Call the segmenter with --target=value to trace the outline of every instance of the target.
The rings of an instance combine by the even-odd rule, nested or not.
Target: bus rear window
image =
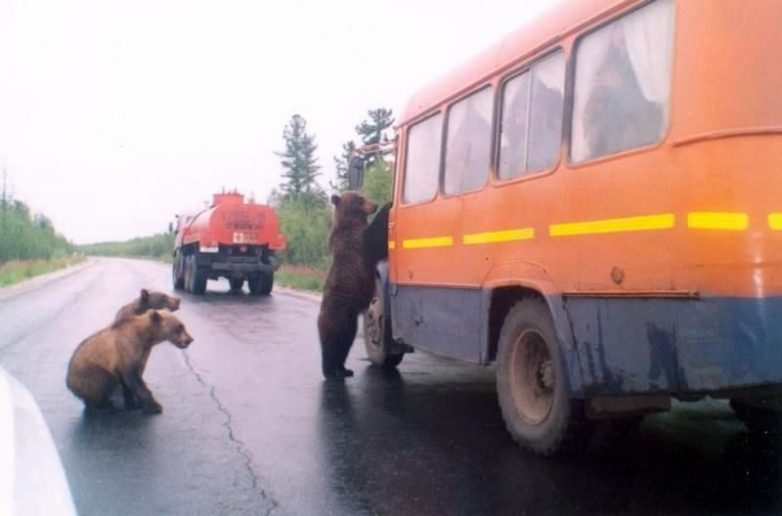
[[[655,143],[660,140],[667,125],[673,38],[673,0],[657,0],[652,3],[584,37],[577,47],[573,118],[571,140],[571,158],[575,163]]]
[[[436,194],[439,174],[439,166],[441,150],[442,115],[437,114],[411,127],[408,132],[406,165],[403,190],[403,202],[408,203],[414,203],[433,199]]]
[[[490,163],[491,139],[491,126],[493,102],[492,88],[485,88],[454,104],[449,110],[444,179],[444,194],[451,195],[478,188],[487,182]]]

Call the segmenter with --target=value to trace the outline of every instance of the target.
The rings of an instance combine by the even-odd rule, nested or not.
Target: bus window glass
[[[499,179],[509,179],[520,176],[524,171],[526,164],[527,127],[529,92],[529,72],[514,78],[507,82],[503,89],[499,163],[498,174]]]
[[[579,43],[576,55],[576,71],[571,142],[571,160],[578,162],[654,143],[661,139],[667,123],[673,39],[673,0],[657,0],[652,3],[610,24],[587,36]]]
[[[441,141],[442,115],[437,114],[411,127],[408,134],[406,168],[404,177],[403,196],[403,202],[410,203],[431,200],[435,196],[438,182]]]
[[[493,97],[491,88],[486,88],[452,105],[449,111],[448,117],[444,183],[444,192],[449,195],[479,188],[486,183],[490,162],[492,103]]]
[[[526,169],[529,173],[552,168],[557,161],[561,145],[563,110],[563,99],[565,76],[565,55],[561,52],[542,61],[532,68],[532,86],[530,110],[530,125],[528,149],[528,163]]]

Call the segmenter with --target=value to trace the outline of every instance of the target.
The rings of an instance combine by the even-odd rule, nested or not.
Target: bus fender
[[[536,295],[546,302],[549,309],[556,332],[567,375],[569,392],[575,397],[583,397],[583,382],[577,349],[573,332],[562,295],[545,268],[538,264],[522,261],[499,263],[490,269],[483,282],[484,307],[487,307],[488,320],[492,320],[493,304],[500,292],[513,292],[514,296]],[[499,328],[492,329],[488,323],[484,348],[481,353],[487,362],[493,358],[492,345],[496,351],[496,339],[492,337],[494,332],[499,336]]]
[[[392,335],[394,329],[393,325],[391,295],[389,285],[389,268],[387,260],[382,260],[377,264],[375,274],[379,281],[380,288],[382,289],[384,314],[385,321],[391,321]],[[399,353],[412,352],[412,348],[397,340],[395,335],[388,347],[389,352],[395,354]]]

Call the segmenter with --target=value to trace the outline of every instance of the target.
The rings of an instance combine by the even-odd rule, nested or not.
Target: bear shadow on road
[[[79,420],[73,428],[72,439],[75,449],[87,451],[108,447],[117,450],[138,447],[139,441],[143,440],[149,428],[155,417],[143,414],[138,410],[128,411],[121,408],[111,408],[96,410],[84,409]]]

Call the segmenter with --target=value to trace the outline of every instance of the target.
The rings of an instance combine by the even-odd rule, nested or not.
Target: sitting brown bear
[[[369,305],[375,290],[375,270],[378,262],[387,256],[388,226],[388,212],[390,204],[385,206],[370,225],[366,218],[377,209],[377,205],[355,192],[346,192],[342,196],[334,195],[331,199],[335,207],[334,219],[329,244],[333,259],[325,284],[318,321],[318,328],[321,346],[322,372],[326,379],[352,377],[353,371],[345,368],[344,364],[357,332],[357,318]]]
[[[177,310],[180,305],[180,299],[161,292],[149,291],[142,288],[139,298],[121,308],[115,316],[114,323],[118,322],[125,318],[144,314],[147,310],[154,309],[166,309],[172,312]]]
[[[112,408],[111,396],[119,385],[122,389],[126,409],[141,408],[143,412],[149,414],[160,413],[162,408],[143,381],[142,376],[151,350],[154,345],[167,340],[182,349],[186,348],[193,340],[177,317],[166,311],[151,310],[142,315],[128,317],[89,337],[79,344],[70,360],[66,381],[68,388],[78,397],[82,399],[87,408]]]

